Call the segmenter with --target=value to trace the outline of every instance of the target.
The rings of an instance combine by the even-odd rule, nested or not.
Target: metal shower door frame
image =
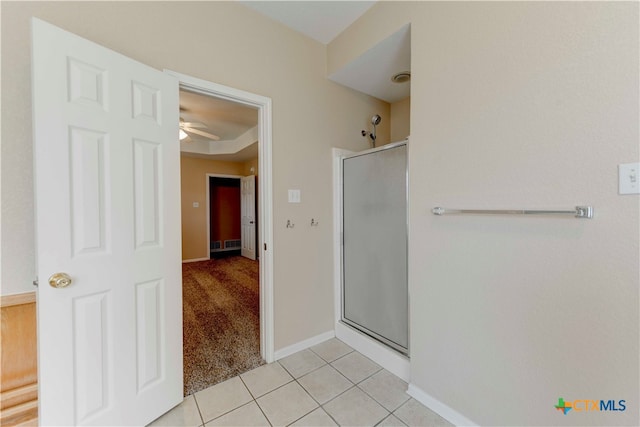
[[[341,281],[340,286],[340,322],[380,342],[405,356],[409,356],[410,352],[409,292],[408,287],[408,257],[409,235],[409,178],[408,174],[409,164],[408,151],[407,153],[405,176],[405,200],[406,206],[405,229],[405,240],[407,257],[405,260],[405,268],[407,272],[407,344],[406,348],[370,330],[365,327],[345,318],[345,298],[344,293],[345,289],[344,240],[344,196],[344,161],[353,158],[372,154],[397,148],[402,146],[406,146],[408,150],[408,140],[392,143],[343,156],[340,160],[340,181],[341,191],[340,222],[340,277]]]

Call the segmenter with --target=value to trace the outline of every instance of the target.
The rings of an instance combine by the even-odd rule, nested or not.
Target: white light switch
[[[619,194],[640,194],[640,163],[629,163],[625,164],[619,164]]]
[[[199,206],[199,202],[193,202],[193,206],[194,208],[198,208]]]
[[[296,189],[289,189],[288,192],[288,202],[291,203],[300,203],[301,199],[300,190]]]

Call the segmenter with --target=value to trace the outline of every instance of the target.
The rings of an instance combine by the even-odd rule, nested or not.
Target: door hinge
[[[34,279],[32,283],[33,285],[34,286],[38,287],[39,285],[38,277],[36,277],[35,280]]]
[[[264,251],[268,250],[267,249],[267,245],[268,244],[264,243]]]

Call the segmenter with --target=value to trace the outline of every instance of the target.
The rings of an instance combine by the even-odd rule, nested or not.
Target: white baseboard
[[[203,261],[207,261],[211,258],[207,258],[206,257],[204,258],[189,259],[183,260],[182,259],[182,263],[187,263]]]
[[[359,352],[406,382],[410,381],[409,359],[384,345],[340,322],[336,322],[336,337]]]
[[[436,399],[415,385],[410,383],[408,387],[407,393],[428,408],[456,426],[477,426],[479,425],[450,407]]]
[[[278,360],[318,344],[335,337],[335,332],[331,330],[291,345],[275,351],[274,355],[274,359]]]

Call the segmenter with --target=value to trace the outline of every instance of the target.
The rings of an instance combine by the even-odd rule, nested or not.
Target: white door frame
[[[258,95],[165,69],[164,72],[177,78],[180,87],[201,94],[227,100],[258,109],[258,129],[259,171],[258,178],[259,186],[258,191],[259,199],[258,220],[262,225],[259,229],[259,247],[256,252],[260,254],[260,345],[261,356],[268,364],[274,361],[273,265],[273,225],[272,214],[273,210],[272,195],[272,103],[270,98]]]
[[[210,255],[211,231],[211,209],[210,202],[211,204],[210,195],[210,178],[228,178],[242,180],[240,179],[244,176],[238,175],[220,174],[210,173],[206,173],[206,203],[207,225],[207,259],[210,259]]]

